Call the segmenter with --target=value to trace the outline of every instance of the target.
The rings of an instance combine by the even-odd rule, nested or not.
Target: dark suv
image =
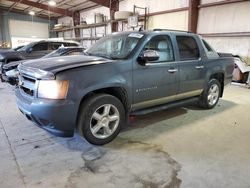
[[[4,81],[1,75],[3,66],[13,61],[18,61],[28,59],[33,59],[40,58],[63,46],[66,47],[75,47],[79,46],[79,43],[72,41],[57,41],[47,40],[43,40],[38,42],[33,42],[27,45],[22,47],[15,51],[16,50],[0,50],[0,77],[2,81]]]
[[[41,40],[43,41],[35,42],[31,43],[17,50],[17,52],[21,54],[27,59],[34,59],[39,58],[57,49],[62,46],[66,47],[75,46],[79,46],[79,43],[71,41],[57,41],[45,40]]]
[[[73,136],[75,128],[91,143],[99,145],[108,143],[117,136],[129,115],[139,115],[190,103],[196,103],[205,108],[209,109],[214,107],[223,93],[224,86],[231,81],[234,64],[232,56],[228,54],[221,54],[216,52],[199,36],[194,33],[156,30],[139,32],[134,31],[117,33],[102,38],[88,50],[86,56],[69,56],[35,60],[19,65],[18,69],[20,73],[19,87],[16,91],[16,97],[18,108],[28,119],[50,132],[60,136]]]
[[[26,59],[25,60],[15,61],[9,63],[4,65],[2,68],[2,73],[0,76],[3,79],[1,80],[7,82],[12,85],[16,85],[18,80],[17,75],[18,75],[18,71],[16,69],[19,64],[29,60]],[[84,52],[86,49],[82,47],[78,46],[74,47],[70,46],[71,47],[60,47],[56,50],[40,58],[48,58],[61,56],[78,55],[85,55],[85,52]]]

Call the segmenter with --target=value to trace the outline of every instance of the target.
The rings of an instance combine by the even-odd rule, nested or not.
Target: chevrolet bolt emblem
[[[23,80],[21,79],[19,79],[19,86],[23,86],[24,84]]]

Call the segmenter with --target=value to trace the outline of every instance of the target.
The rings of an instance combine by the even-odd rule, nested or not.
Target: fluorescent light
[[[29,11],[29,14],[33,16],[35,15],[35,12],[33,11]]]
[[[52,0],[48,1],[48,4],[51,6],[55,6],[56,4],[56,2]]]

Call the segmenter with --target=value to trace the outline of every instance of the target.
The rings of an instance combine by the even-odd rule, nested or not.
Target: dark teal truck
[[[219,98],[223,96],[224,86],[231,82],[234,65],[234,61],[231,54],[218,53],[205,41],[199,35],[187,32],[156,29],[152,31],[135,31],[115,33],[101,39],[88,49],[85,56],[68,56],[34,60],[19,65],[19,85],[16,91],[17,106],[26,117],[40,127],[56,135],[68,137],[73,136],[76,129],[88,141],[93,144],[100,145],[108,143],[116,137],[130,115],[141,115],[176,106],[180,106],[190,103],[195,103],[204,108],[211,109],[218,103]]]

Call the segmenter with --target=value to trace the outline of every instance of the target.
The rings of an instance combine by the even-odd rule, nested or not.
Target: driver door
[[[177,92],[178,86],[178,66],[174,58],[174,52],[172,42],[169,35],[159,35],[151,38],[151,39],[144,47],[141,53],[147,50],[152,50],[156,51],[159,55],[159,59],[155,61],[150,61],[146,62],[142,65],[137,60],[134,64],[133,73],[133,97],[134,101],[133,103],[132,110],[137,110],[143,108],[163,104],[175,100]]]
[[[26,53],[26,57],[29,59],[33,59],[40,58],[45,55],[49,53],[48,44],[48,42],[42,42],[44,43],[40,43],[36,44],[31,48],[29,53]]]

